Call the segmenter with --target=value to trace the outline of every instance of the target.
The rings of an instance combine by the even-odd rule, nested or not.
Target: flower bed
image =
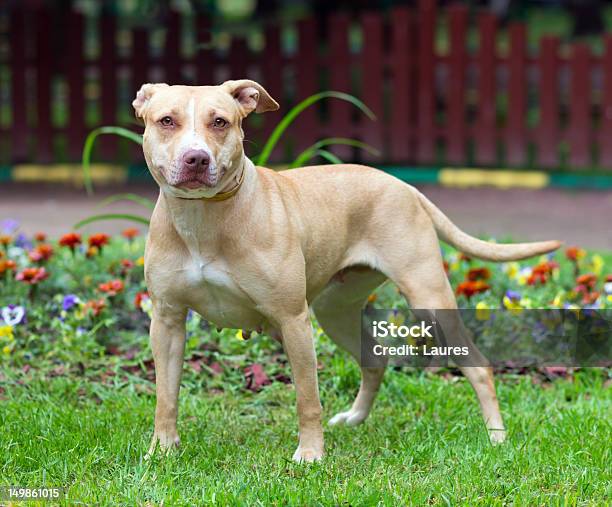
[[[70,231],[57,240],[49,240],[43,232],[28,238],[19,232],[17,223],[5,221],[0,239],[0,360],[16,367],[29,368],[44,365],[70,367],[99,361],[107,366],[109,356],[119,357],[124,371],[151,376],[152,365],[147,340],[151,306],[143,280],[143,256],[144,239],[137,229],[126,229],[120,236],[110,237],[104,234],[81,235]],[[612,264],[608,255],[587,252],[577,247],[571,247],[555,254],[528,261],[497,264],[481,262],[444,247],[444,267],[458,298],[459,306],[480,309],[505,308],[514,310],[524,308],[612,308]],[[188,318],[187,362],[196,373],[206,368],[213,375],[238,365],[257,388],[270,380],[250,363],[247,372],[240,361],[232,364],[232,358],[244,352],[244,344],[235,338],[244,338],[241,330],[218,330],[190,311]],[[400,308],[406,304],[391,285],[385,285],[369,298],[369,304],[383,308]],[[272,340],[255,340],[255,354],[273,354],[280,368],[265,367],[269,375],[286,379],[279,347]],[[323,332],[316,326],[317,335]]]

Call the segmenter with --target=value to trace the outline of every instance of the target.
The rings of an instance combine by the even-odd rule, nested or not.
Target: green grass
[[[154,403],[151,384],[139,382],[118,388],[77,378],[58,377],[45,381],[8,376],[0,412],[0,484],[27,486],[67,486],[71,505],[76,502],[122,505],[212,505],[424,505],[603,505],[610,497],[611,397],[605,385],[608,374],[599,370],[583,370],[572,379],[536,384],[531,376],[500,376],[498,392],[509,433],[509,442],[494,448],[489,445],[474,395],[464,378],[428,374],[418,371],[389,371],[375,410],[363,426],[326,429],[326,458],[315,465],[297,465],[290,461],[297,439],[293,387],[276,382],[259,393],[228,391],[221,394],[205,393],[187,385],[181,396],[179,424],[183,447],[170,456],[144,460],[152,430]],[[357,369],[336,354],[320,373],[325,419],[348,406],[358,385]]]

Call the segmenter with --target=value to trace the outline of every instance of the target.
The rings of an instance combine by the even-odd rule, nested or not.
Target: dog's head
[[[251,80],[226,81],[220,86],[170,86],[166,84],[143,84],[132,104],[137,117],[143,119],[145,126],[143,149],[148,166],[154,178],[164,190],[178,197],[189,198],[210,197],[218,193],[240,167],[243,157],[243,133],[241,125],[243,119],[252,112],[262,112],[275,110],[279,107],[262,86]]]

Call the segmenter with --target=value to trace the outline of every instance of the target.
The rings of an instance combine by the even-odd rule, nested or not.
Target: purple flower
[[[516,292],[517,291],[508,290],[505,295],[506,297],[512,301],[517,301],[521,299],[521,297],[520,293]]]
[[[24,307],[11,304],[2,308],[0,312],[2,319],[6,324],[10,326],[14,326],[25,322],[26,318],[26,312]]]
[[[72,294],[67,294],[63,299],[62,304],[62,308],[65,312],[69,310],[73,307],[79,302],[79,298],[76,295]]]
[[[6,234],[12,234],[19,226],[19,222],[13,219],[4,219],[0,224],[0,228],[1,228],[3,233]]]
[[[16,237],[14,242],[15,246],[28,250],[32,248],[33,244],[32,243],[27,237],[25,234],[21,233]]]

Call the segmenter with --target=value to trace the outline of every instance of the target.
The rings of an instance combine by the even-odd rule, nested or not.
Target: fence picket
[[[418,5],[419,15],[418,60],[418,90],[417,94],[418,100],[417,127],[417,154],[416,159],[417,163],[429,164],[433,163],[435,158],[435,75],[436,55],[434,49],[436,17],[436,0],[420,0]]]
[[[107,14],[102,14],[100,29],[101,37],[101,52],[99,64],[101,121],[101,125],[115,125],[118,106],[118,84],[116,78],[116,74],[117,70],[116,65],[117,57],[115,40],[116,32],[115,18]],[[101,156],[104,160],[111,160],[115,157],[117,149],[117,139],[113,136],[103,136],[99,142],[99,148]],[[137,90],[133,90],[134,96]]]
[[[72,159],[78,160],[81,155],[86,130],[85,123],[85,113],[84,62],[83,48],[84,44],[83,35],[83,18],[81,14],[74,12],[68,12],[68,24],[69,28],[66,33],[68,57],[65,61],[65,72],[67,77],[69,98],[68,147],[69,153]]]
[[[510,48],[508,63],[507,118],[506,139],[506,160],[510,166],[521,166],[527,162],[526,139],[527,83],[527,47],[526,30],[524,25],[516,23],[509,26]]]
[[[467,63],[466,41],[468,8],[464,5],[456,4],[449,8],[450,42],[449,72],[446,85],[447,97],[446,160],[452,164],[460,164],[465,162],[467,133],[466,127],[465,94],[465,87]]]
[[[537,164],[543,169],[553,168],[559,163],[559,155],[558,139],[559,133],[559,92],[558,77],[559,71],[558,50],[559,42],[556,37],[544,37],[540,43],[539,67],[539,94],[540,116],[537,129],[538,147]]]
[[[349,35],[349,16],[345,13],[331,15],[328,26],[330,66],[329,64],[330,80],[330,89],[347,93],[351,93],[350,73],[351,67],[348,41]],[[348,137],[352,136],[351,127],[351,106],[343,101],[332,99],[329,103],[329,129],[334,137]],[[337,156],[344,160],[349,158],[352,150],[345,146],[338,146],[331,149]]]
[[[297,98],[298,102],[317,92],[319,87],[317,81],[319,75],[317,67],[318,51],[318,43],[315,19],[306,19],[299,22],[298,29],[299,36],[298,51],[295,60],[297,64],[295,71]],[[315,104],[304,111],[292,126],[293,143],[296,152],[300,152],[315,142],[320,136],[317,126],[317,112],[319,104]]]
[[[364,102],[369,106],[376,116],[376,125],[372,125],[372,121],[360,115],[361,127],[361,136],[365,142],[384,153],[383,140],[385,136],[385,129],[388,125],[384,116],[382,96],[383,92],[383,31],[382,18],[378,12],[368,12],[363,16],[362,21],[364,36],[364,43],[361,62],[362,68],[362,93]],[[371,161],[380,161],[380,156],[362,150],[359,155],[362,160]]]
[[[606,35],[604,40],[605,46],[604,56],[602,60],[603,76],[603,85],[601,111],[601,115],[602,119],[599,140],[600,157],[599,164],[609,169],[612,168],[612,72],[612,35]]]
[[[414,30],[412,13],[406,8],[400,7],[393,9],[391,19],[392,41],[392,59],[394,63],[392,67],[391,86],[389,101],[390,117],[389,146],[389,155],[395,162],[405,162],[413,158],[414,148],[414,85],[413,78]]]
[[[11,137],[11,154],[13,162],[21,162],[27,160],[28,150],[29,127],[27,121],[26,68],[27,70],[25,36],[26,32],[25,24],[26,11],[22,8],[14,8],[11,13],[9,29],[9,38],[11,62],[11,98],[12,124],[10,129]]]
[[[37,162],[48,163],[53,160],[53,145],[54,131],[52,123],[51,106],[51,90],[53,74],[52,64],[55,60],[53,56],[53,44],[54,40],[51,36],[50,12],[42,6],[36,13],[36,91],[37,125],[36,132]]]
[[[590,90],[590,49],[585,43],[576,43],[573,48],[573,52],[570,60],[571,78],[569,103],[570,115],[570,124],[568,130],[568,138],[570,146],[570,165],[574,167],[588,167],[590,163],[591,142],[592,138],[590,115],[590,101],[591,97]]]
[[[480,14],[478,24],[480,38],[478,54],[478,115],[475,132],[475,160],[478,165],[490,165],[495,164],[497,158],[496,151],[497,134],[496,121],[496,38],[497,24],[496,19],[492,13],[487,12]]]

